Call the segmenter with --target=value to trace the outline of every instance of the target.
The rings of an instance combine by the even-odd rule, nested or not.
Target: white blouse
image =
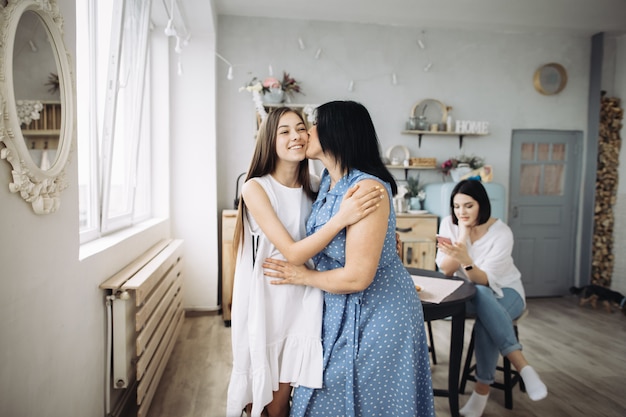
[[[468,239],[466,243],[469,255],[475,265],[487,274],[488,280],[488,285],[499,298],[503,296],[502,288],[511,288],[518,292],[525,302],[525,293],[521,279],[521,274],[515,265],[512,256],[512,252],[514,240],[512,232],[508,225],[499,219],[490,226],[485,234],[473,243]],[[449,215],[442,219],[439,230],[439,234],[450,238],[454,241],[458,240],[460,231],[458,225],[453,225],[452,216]],[[446,255],[442,251],[437,251],[436,262],[439,267]],[[453,275],[468,278],[465,270],[460,267]]]

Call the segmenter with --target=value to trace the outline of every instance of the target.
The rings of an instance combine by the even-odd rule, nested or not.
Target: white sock
[[[531,400],[536,401],[540,400],[546,397],[548,393],[546,385],[542,381],[537,373],[531,366],[527,365],[519,372],[524,382],[526,389],[526,391]]]
[[[467,402],[459,411],[461,416],[470,417],[478,417],[482,416],[484,410],[490,393],[483,395],[476,393],[478,392],[473,391],[470,398]]]

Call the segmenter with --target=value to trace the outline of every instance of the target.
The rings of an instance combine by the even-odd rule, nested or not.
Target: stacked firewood
[[[592,259],[592,283],[603,286],[610,286],[614,263],[614,255],[613,251],[614,243],[614,213],[613,208],[616,202],[616,198],[618,182],[619,154],[621,146],[620,130],[622,126],[623,110],[620,106],[620,99],[603,96],[601,102],[601,108],[599,133],[594,222],[594,229]]]

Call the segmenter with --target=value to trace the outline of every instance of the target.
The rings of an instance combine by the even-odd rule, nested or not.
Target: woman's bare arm
[[[317,232],[299,241],[294,241],[283,225],[273,208],[269,199],[262,186],[255,181],[247,181],[242,188],[242,194],[246,207],[266,236],[289,262],[298,265],[303,264],[313,256],[321,251],[333,238],[340,231],[348,225],[360,221],[378,210],[383,190],[378,183],[376,187],[362,187],[353,189],[345,195],[341,205],[340,215],[335,216]]]
[[[361,221],[347,228],[346,239],[346,263],[344,267],[328,271],[320,272],[308,269],[302,266],[295,266],[283,261],[268,258],[263,264],[266,276],[279,279],[271,281],[273,284],[282,285],[289,284],[313,286],[328,292],[343,294],[361,291],[367,288],[373,280],[377,271],[387,230],[388,218],[390,211],[389,198],[385,190],[385,200],[388,204],[382,204],[377,210]],[[367,188],[379,182],[373,180],[364,180],[360,182],[362,188]]]

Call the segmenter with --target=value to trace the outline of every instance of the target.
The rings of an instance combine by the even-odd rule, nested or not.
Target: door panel
[[[581,164],[579,151],[582,140],[582,133],[574,131],[517,130],[513,132],[511,154],[510,201],[509,224],[513,232],[515,241],[513,255],[516,264],[522,273],[522,278],[527,296],[552,296],[566,294],[574,281],[576,224],[580,174],[576,168]]]

